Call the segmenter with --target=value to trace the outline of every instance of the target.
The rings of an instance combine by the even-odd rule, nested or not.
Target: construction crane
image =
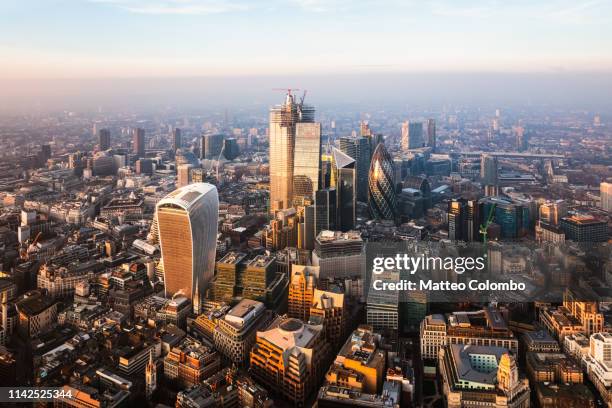
[[[487,250],[487,245],[488,229],[490,225],[493,221],[494,216],[494,212],[496,208],[496,204],[494,203],[493,203],[490,208],[488,216],[485,222],[485,223],[480,225],[479,232],[483,237],[483,247],[484,257],[486,258],[488,257]]]

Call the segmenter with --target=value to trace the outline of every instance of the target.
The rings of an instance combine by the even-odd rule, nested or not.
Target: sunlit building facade
[[[312,199],[314,192],[318,191],[320,183],[321,155],[321,123],[296,123],[294,168],[293,171],[293,189],[294,203],[301,205],[307,197]]]
[[[372,217],[376,219],[383,219],[394,220],[397,215],[396,191],[394,181],[394,171],[392,158],[383,144],[379,143],[374,152],[372,157],[369,175],[369,206]]]
[[[214,274],[218,210],[218,196],[216,188],[212,184],[202,183],[195,183],[177,189],[157,203],[156,212],[164,272],[165,290],[168,297],[180,293],[191,299],[204,295],[207,286]]]

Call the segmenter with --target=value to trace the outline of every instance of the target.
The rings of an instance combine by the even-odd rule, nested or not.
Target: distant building
[[[100,129],[98,133],[99,139],[99,148],[102,152],[103,151],[110,149],[111,145],[111,134],[109,129],[103,128],[105,129]]]
[[[372,156],[368,179],[369,187],[369,206],[371,215],[374,219],[391,220],[395,220],[398,214],[397,207],[396,187],[394,177],[394,168],[392,159],[385,147],[381,142],[376,148]]]
[[[145,156],[145,130],[141,128],[137,128],[133,130],[132,138],[133,136],[132,145],[132,149],[133,153],[136,157],[141,158]]]
[[[608,240],[608,225],[606,221],[590,215],[582,215],[576,214],[571,216],[562,218],[560,222],[560,227],[565,233],[566,239],[587,245],[600,242],[604,242]]]
[[[409,151],[407,150],[423,147],[424,142],[423,137],[423,123],[417,122],[406,121],[402,123],[401,136],[401,146],[403,151]]]
[[[605,211],[612,212],[612,183],[602,182],[600,185],[600,190],[601,208]]]
[[[172,132],[173,146],[173,151],[176,153],[178,149],[182,148],[182,140],[181,129],[177,128],[174,128]]]

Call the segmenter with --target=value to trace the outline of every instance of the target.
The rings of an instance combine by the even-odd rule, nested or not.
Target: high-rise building
[[[399,292],[390,290],[376,290],[371,286],[367,296],[367,303],[366,307],[367,315],[367,324],[373,327],[374,330],[398,330],[399,324]],[[392,271],[386,271],[381,274],[372,277],[372,282],[377,279],[387,282],[399,282],[400,276],[398,272]]]
[[[436,143],[437,143],[436,138],[436,124],[435,119],[428,119],[427,122],[428,147],[431,147],[433,153],[434,152],[435,154],[437,148]]]
[[[200,159],[204,159],[217,160],[222,151],[223,147],[224,135],[220,134],[207,134],[201,136],[201,142]]]
[[[319,272],[319,268],[314,266],[309,266],[293,264],[291,267],[291,278],[289,287],[288,310],[288,317],[297,318],[307,323],[310,316],[310,308],[312,304],[314,292],[316,289]]]
[[[337,196],[336,201],[337,206],[336,215],[337,219],[336,224],[336,228],[344,232],[353,229],[355,225],[356,212],[356,196],[355,187],[356,183],[355,160],[338,149],[332,148],[332,165],[330,181],[330,185],[336,189]]]
[[[328,230],[336,230],[337,213],[336,215],[337,207],[337,193],[335,188],[327,188],[315,192],[314,217],[314,232],[315,238],[321,231]]]
[[[133,154],[140,158],[145,156],[145,130],[141,128],[137,128],[133,130],[133,135],[132,148]]]
[[[300,205],[306,199],[313,199],[315,192],[319,190],[321,183],[321,123],[297,123],[296,127],[294,157],[293,182],[293,191],[294,203]]]
[[[244,266],[244,261],[247,255],[243,253],[231,251],[216,263],[217,272],[211,285],[210,297],[213,301],[230,303],[235,296],[242,295],[243,283],[242,285]]]
[[[405,151],[418,148],[423,147],[423,122],[417,122],[405,121],[402,125],[401,144],[402,150]]]
[[[467,201],[460,199],[454,199],[448,203],[448,239],[455,241],[468,241],[467,234],[468,236],[467,225]]]
[[[192,300],[196,297],[204,295],[207,286],[214,274],[218,217],[218,197],[216,188],[212,185],[204,183],[193,183],[175,190],[159,201],[156,207],[156,214],[164,273],[164,280],[166,295],[171,296],[180,293]]]
[[[605,211],[612,212],[612,183],[602,182],[600,185],[600,190],[601,208]]]
[[[539,220],[544,223],[553,226],[559,225],[560,220],[567,215],[567,206],[565,200],[557,200],[553,201],[547,201],[539,206]]]
[[[270,109],[269,121],[270,169],[270,209],[277,209],[289,208],[292,204],[293,194],[296,124],[300,122],[314,123],[314,108],[295,101],[293,96],[289,90],[284,104],[276,106]]]
[[[182,142],[181,129],[179,128],[174,128],[172,132],[173,142],[173,149],[176,154],[176,151],[182,147]]]
[[[571,216],[563,217],[560,221],[560,227],[565,233],[566,239],[585,244],[604,242],[608,240],[608,226],[606,221],[602,219],[599,219],[591,215],[575,214]]]
[[[396,188],[394,180],[394,167],[391,157],[383,143],[379,143],[374,152],[372,157],[368,180],[369,188],[369,206],[372,217],[376,219],[380,219],[395,220],[397,216],[397,205]]]
[[[365,267],[366,263],[365,248],[363,240],[358,231],[352,231],[344,233],[337,231],[333,231],[325,230],[320,233],[315,240],[315,248],[312,254],[312,264],[319,267],[320,279],[335,278],[358,278],[365,282]]]
[[[370,166],[371,155],[370,140],[366,137],[353,138],[351,137],[342,137],[340,140],[340,150],[347,155],[351,157],[355,160],[356,176],[356,182],[355,186],[356,194],[356,198],[358,201],[366,203],[368,199],[368,174]]]
[[[266,331],[258,331],[255,345],[252,349],[250,356],[250,370],[255,380],[270,389],[276,390],[284,398],[297,405],[303,405],[310,394],[316,387],[326,368],[324,363],[330,353],[330,346],[325,340],[322,326],[309,325],[295,318],[278,317]]]
[[[239,156],[240,152],[240,151],[237,140],[234,138],[228,138],[223,141],[223,156],[228,160],[233,160]]]
[[[480,176],[483,186],[498,186],[498,160],[496,156],[487,155],[486,153],[481,156],[481,169]]]
[[[110,130],[105,128],[99,130],[99,147],[101,151],[108,150],[111,146],[111,137]]]

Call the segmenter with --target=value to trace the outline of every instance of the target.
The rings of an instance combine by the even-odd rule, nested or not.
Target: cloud
[[[90,2],[108,4],[133,13],[143,14],[166,15],[203,15],[225,13],[248,10],[248,4],[232,0],[90,0]]]

